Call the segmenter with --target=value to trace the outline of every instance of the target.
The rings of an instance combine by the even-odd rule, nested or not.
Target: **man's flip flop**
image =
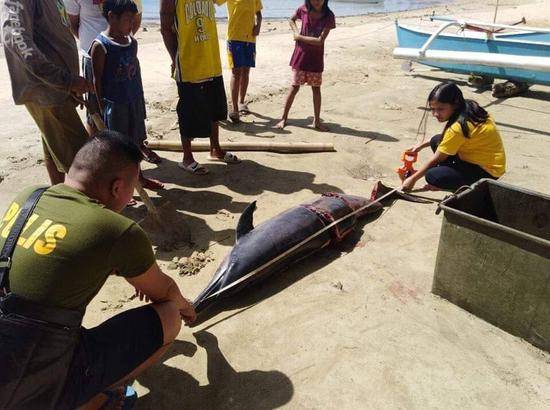
[[[114,404],[121,399],[123,403],[122,406],[122,410],[128,410],[132,409],[136,402],[138,397],[136,392],[130,385],[124,386],[124,394],[122,398],[119,389],[111,390],[106,390],[101,392],[107,396],[107,400],[99,409],[107,409],[113,407]]]
[[[187,165],[186,165],[182,162],[180,162],[176,165],[180,168],[190,173],[198,175],[204,175],[208,174],[208,170],[197,162],[193,160],[193,162]]]
[[[211,155],[207,158],[211,161],[224,162],[228,164],[236,164],[241,163],[241,160],[235,155],[229,152],[226,152],[223,158],[219,158]]]

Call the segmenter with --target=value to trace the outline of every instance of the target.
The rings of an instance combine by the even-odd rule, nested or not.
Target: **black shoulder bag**
[[[0,409],[36,408],[57,410],[75,407],[75,404],[69,404],[63,400],[65,383],[78,339],[82,314],[78,312],[37,304],[11,292],[9,288],[9,274],[13,253],[20,235],[28,219],[46,188],[39,188],[32,193],[23,206],[12,228],[0,253]]]
[[[14,224],[11,229],[9,234],[0,253],[0,295],[9,293],[9,271],[11,267],[11,259],[20,235],[28,219],[32,213],[41,196],[48,187],[42,187],[33,191],[24,204]]]

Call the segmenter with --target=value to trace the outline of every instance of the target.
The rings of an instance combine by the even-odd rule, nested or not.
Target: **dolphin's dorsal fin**
[[[253,222],[253,214],[256,208],[256,200],[255,202],[250,203],[244,211],[239,219],[236,230],[236,242],[242,237],[254,229]]]

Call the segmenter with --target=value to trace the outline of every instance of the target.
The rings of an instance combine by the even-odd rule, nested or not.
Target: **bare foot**
[[[240,121],[239,112],[234,112],[236,111],[229,113],[229,118],[233,123],[234,124],[238,124],[242,121]]]
[[[319,121],[314,124],[315,129],[319,130],[317,131],[325,132],[329,131],[329,128],[325,125]]]
[[[209,158],[216,158],[221,159],[225,157],[226,151],[220,149],[220,150],[215,149],[211,149],[210,153]]]
[[[287,120],[286,119],[282,119],[282,120],[278,122],[275,126],[276,128],[280,129],[284,129],[287,124]]]
[[[226,151],[222,151],[212,150],[208,158],[209,160],[214,161],[224,162],[228,164],[237,164],[241,163],[241,160],[234,154]]]

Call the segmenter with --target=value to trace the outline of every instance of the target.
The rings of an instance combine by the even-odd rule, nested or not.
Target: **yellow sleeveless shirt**
[[[178,82],[197,82],[222,75],[221,64],[214,4],[222,4],[225,0],[176,0],[176,18],[175,25],[178,41],[178,50],[175,77]]]

